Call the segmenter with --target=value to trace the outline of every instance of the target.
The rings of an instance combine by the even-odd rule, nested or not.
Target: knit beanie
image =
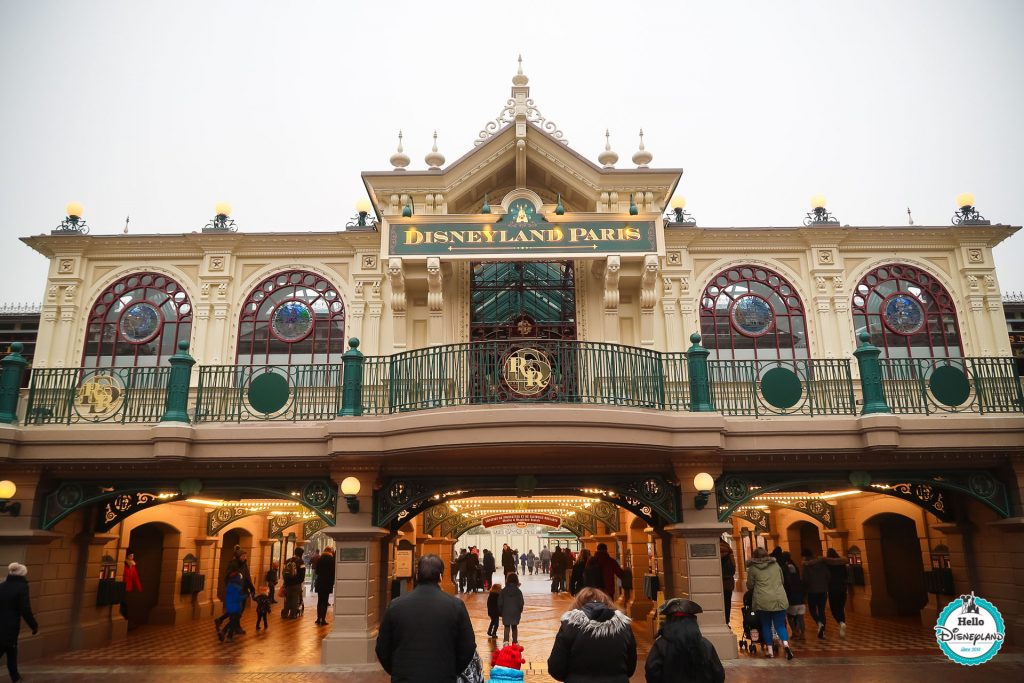
[[[11,575],[23,577],[27,575],[28,569],[25,565],[15,562],[9,563],[8,570],[9,574]]]
[[[500,666],[519,670],[525,661],[522,655],[524,648],[517,644],[511,644],[492,653],[492,666]]]

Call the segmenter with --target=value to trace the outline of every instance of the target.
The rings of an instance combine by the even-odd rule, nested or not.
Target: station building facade
[[[841,226],[819,202],[800,225],[788,228],[704,228],[676,201],[681,169],[655,168],[643,142],[626,169],[608,145],[595,164],[572,149],[562,132],[537,110],[521,70],[506,106],[465,155],[449,165],[435,149],[418,172],[400,146],[387,171],[362,174],[370,202],[344,231],[255,233],[235,229],[225,207],[204,231],[179,234],[89,235],[73,214],[55,232],[22,240],[50,260],[31,375],[24,390],[18,353],[6,355],[0,416],[0,476],[17,486],[0,517],[1,560],[26,562],[42,630],[21,642],[25,657],[125,639],[132,623],[177,623],[217,613],[226,565],[236,544],[248,550],[255,576],[311,538],[340,547],[331,633],[323,640],[323,662],[372,665],[376,625],[391,596],[409,586],[413,558],[428,552],[449,556],[458,538],[503,511],[552,515],[587,548],[606,541],[634,577],[625,607],[635,618],[649,619],[657,600],[679,594],[703,603],[702,628],[726,657],[737,649],[724,621],[719,543],[725,540],[745,559],[756,546],[837,551],[855,567],[852,609],[870,615],[919,615],[926,629],[948,597],[972,590],[998,605],[1015,640],[1024,626],[1024,416],[991,249],[1020,228],[986,222],[967,204],[954,226]],[[122,565],[129,550],[135,554],[146,593],[129,597],[127,619],[120,613]]]

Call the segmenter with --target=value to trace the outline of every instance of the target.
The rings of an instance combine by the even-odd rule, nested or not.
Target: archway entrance
[[[171,623],[174,615],[158,608],[162,596],[161,590],[166,591],[167,587],[162,585],[165,560],[164,547],[177,547],[178,532],[163,524],[151,522],[132,529],[129,539],[129,552],[133,552],[142,590],[126,593],[125,603],[129,628],[133,629],[137,626],[154,623]]]
[[[872,601],[873,610],[883,614],[889,613],[895,616],[918,616],[929,600],[925,585],[921,546],[916,525],[913,520],[901,514],[885,513],[873,517],[864,524],[864,532],[869,561],[876,567],[881,567],[882,571],[873,571],[871,583],[875,594]]]

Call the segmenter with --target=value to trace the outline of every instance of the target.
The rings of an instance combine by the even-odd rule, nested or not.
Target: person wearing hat
[[[715,648],[701,633],[696,616],[704,611],[699,604],[685,598],[674,598],[661,605],[658,612],[666,618],[664,626],[660,629],[646,660],[645,673],[647,683],[722,683],[725,678],[725,672]]]
[[[517,644],[510,644],[492,653],[490,676],[490,683],[520,682],[524,680],[524,675],[520,668],[525,661],[522,654],[524,648]]]
[[[0,655],[6,656],[8,670],[12,681],[20,681],[21,677],[17,667],[17,644],[22,618],[29,626],[34,636],[38,630],[38,625],[31,611],[28,586],[26,578],[28,569],[25,565],[13,561],[8,567],[9,575],[0,585]]]

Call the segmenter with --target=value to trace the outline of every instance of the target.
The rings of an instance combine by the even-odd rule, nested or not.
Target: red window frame
[[[148,367],[161,365],[164,360],[175,353],[180,340],[190,340],[193,310],[187,293],[176,280],[162,273],[143,271],[124,275],[101,292],[92,305],[87,321],[85,342],[83,348],[82,367]],[[130,307],[141,302],[149,303],[158,310],[159,321],[156,331],[143,340],[132,341],[123,335],[120,327],[123,316]]]
[[[700,304],[700,319],[702,342],[715,359],[726,360],[737,359],[769,360],[809,358],[805,308],[800,297],[792,283],[778,272],[766,267],[752,264],[737,264],[721,271],[711,278],[702,293]],[[768,302],[773,314],[773,319],[768,328],[757,334],[741,331],[734,325],[732,317],[733,307],[740,298],[750,295]]]
[[[257,284],[245,299],[240,313],[236,351],[236,362],[241,365],[296,365],[316,363],[340,363],[346,349],[345,328],[345,305],[340,293],[332,283],[319,274],[304,270],[286,270],[272,274]],[[272,316],[278,307],[289,302],[302,302],[314,312],[312,329],[299,339],[291,341],[277,334],[272,327]],[[272,360],[271,355],[285,356],[287,361]]]
[[[963,357],[962,339],[953,298],[939,280],[930,273],[916,266],[895,262],[876,267],[863,276],[855,288],[851,300],[851,309],[856,334],[867,329],[872,344],[881,349],[881,358],[928,358]],[[900,333],[887,324],[883,315],[885,303],[897,294],[904,294],[912,297],[920,303],[924,313],[924,322],[918,330],[908,334]]]

